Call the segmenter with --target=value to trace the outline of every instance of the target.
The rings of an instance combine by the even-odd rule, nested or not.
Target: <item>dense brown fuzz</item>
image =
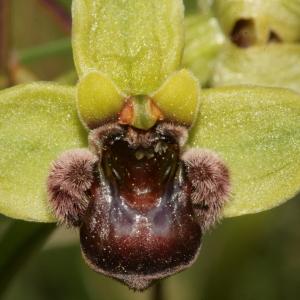
[[[105,125],[104,125],[95,129],[90,132],[89,137],[89,147],[92,152],[98,156],[99,160],[101,160],[102,153],[103,143],[104,140],[112,135],[117,134],[121,134],[124,130],[121,126],[116,123],[110,123]]]
[[[163,135],[171,135],[178,143],[181,148],[186,142],[188,137],[188,131],[186,127],[178,125],[176,125],[172,123],[168,123],[164,122],[157,126],[157,132]]]
[[[194,210],[201,227],[204,231],[206,230],[217,221],[220,216],[221,211],[229,196],[230,190],[230,181],[228,169],[222,160],[213,152],[203,149],[190,149],[184,153],[182,159],[186,167],[187,175],[191,185],[191,197]]]
[[[156,136],[154,132],[150,131],[146,131],[132,128],[133,127],[128,127],[128,129],[124,138],[125,141],[133,147],[136,148],[137,146],[146,147],[150,147],[157,137]]]
[[[48,196],[56,217],[57,217],[60,222],[69,225],[78,226],[80,219],[88,205],[88,199],[86,192],[90,189],[94,179],[94,167],[98,158],[89,151],[85,149],[76,149],[64,153],[53,163],[49,174],[47,183],[48,187]]]

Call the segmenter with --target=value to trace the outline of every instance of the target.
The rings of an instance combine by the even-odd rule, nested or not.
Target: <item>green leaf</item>
[[[0,241],[0,297],[2,298],[3,294],[9,286],[9,284],[16,275],[37,250],[42,247],[43,244],[55,228],[55,224],[38,224],[29,222],[13,221],[1,238]]]
[[[191,69],[200,81],[201,84],[205,85],[211,76],[219,53],[222,49],[225,42],[225,38],[219,26],[217,19],[208,15],[194,14],[196,15],[191,15],[185,18],[185,45],[182,63],[184,67]]]
[[[300,36],[300,4],[299,0],[276,0],[266,1],[256,0],[252,1],[246,0],[242,0],[238,1],[234,0],[214,0],[213,9],[224,31],[228,35],[230,35],[238,21],[243,20],[248,20],[250,21],[248,29],[254,32],[256,40],[255,44],[265,44],[271,37],[272,31],[281,40],[285,42],[293,42],[299,40]]]
[[[212,79],[211,86],[217,86],[243,84],[280,87],[290,88],[296,91],[300,92],[300,45],[294,44],[272,44],[264,46],[257,46],[245,49],[241,49],[234,46],[229,45],[223,50],[218,62],[215,67],[215,71]]]
[[[203,90],[201,94],[201,102],[200,113],[196,123],[192,130],[189,146],[212,149],[219,153],[228,165],[231,174],[232,186],[232,199],[225,208],[224,215],[228,217],[259,212],[277,206],[295,195],[300,189],[300,95],[287,89],[239,86]]]
[[[0,208],[0,212],[10,217],[27,220],[46,222],[51,222],[55,221],[48,203],[46,195],[46,180],[51,161],[57,158],[60,153],[68,149],[86,146],[86,135],[78,118],[75,103],[75,89],[54,84],[42,83],[33,83],[12,88],[0,92]]]
[[[126,94],[147,94],[157,89],[171,72],[177,69],[180,63],[183,41],[183,3],[178,0],[137,0],[133,1],[125,0],[108,1],[102,0],[73,0],[73,43],[74,57],[77,70],[80,76],[92,70],[98,70],[108,75]]]

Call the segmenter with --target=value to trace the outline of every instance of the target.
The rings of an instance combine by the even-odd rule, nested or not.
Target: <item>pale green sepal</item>
[[[75,89],[56,84],[44,83],[32,83],[11,88],[0,92],[0,209],[0,213],[13,218],[42,222],[55,222],[46,195],[46,180],[51,162],[59,156],[64,150],[81,147],[86,147],[86,135],[77,115],[75,100]]]
[[[191,15],[185,18],[185,28],[186,32],[185,37],[185,45],[182,63],[183,66],[191,70],[199,80],[202,85],[205,85],[210,78],[217,58],[220,51],[222,49],[225,42],[225,37],[220,28],[217,19],[209,15],[195,14],[197,15]]]
[[[300,93],[300,45],[296,44],[271,44],[264,46],[258,46],[242,49],[229,45],[223,50],[215,67],[213,78],[212,76],[211,86],[235,85],[240,84],[246,84],[266,86],[290,88]]]
[[[75,64],[80,77],[91,70],[96,69],[108,75],[124,92],[132,95],[137,94],[147,94],[155,90],[160,86],[170,73],[177,69],[180,63],[183,44],[183,5],[181,0],[153,0],[149,1],[143,0],[119,0],[115,1],[99,0],[73,0],[73,47]]]
[[[230,170],[232,185],[232,196],[223,214],[227,217],[235,216],[263,211],[279,205],[294,196],[300,189],[300,95],[287,89],[255,87],[237,86],[203,90],[201,94],[201,102],[200,113],[191,133],[188,146],[210,149],[216,151],[224,160]]]
[[[79,115],[84,125],[86,125],[88,129],[93,129],[104,123],[113,119],[116,119],[123,106],[125,101],[125,97],[111,79],[99,72],[95,71],[87,74],[81,78],[77,86],[77,107]]]
[[[174,73],[173,73],[157,91],[151,95],[151,97],[157,105],[162,112],[165,119],[175,121],[187,126],[191,126],[193,123],[197,115],[199,106],[199,102],[200,88],[198,80],[195,77],[189,70],[183,69],[179,71]]]

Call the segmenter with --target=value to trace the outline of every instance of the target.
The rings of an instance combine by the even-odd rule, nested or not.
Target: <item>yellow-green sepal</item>
[[[263,46],[256,46],[245,49],[241,49],[231,45],[226,45],[215,66],[214,73],[211,80],[211,86],[222,86],[229,85],[246,84],[289,88],[300,93],[300,45],[296,44],[270,44]]]
[[[231,175],[232,191],[232,197],[224,211],[224,216],[229,217],[258,212],[272,208],[286,201],[298,193],[300,188],[300,95],[287,89],[243,86],[235,86],[233,87],[222,87],[203,90],[201,94],[201,109],[196,122],[191,132],[188,144],[192,147],[206,148],[216,151],[223,158],[229,169]]]
[[[200,86],[198,81],[194,75],[188,70],[183,69],[172,74],[158,90],[151,95],[151,97],[154,101],[161,111],[165,119],[177,122],[184,125],[188,127],[192,126],[193,123],[197,115],[199,107]]]
[[[75,64],[80,78],[92,70],[97,70],[106,74],[119,86],[122,91],[131,95],[148,94],[156,89],[162,84],[169,74],[175,71],[179,67],[184,41],[183,28],[184,8],[181,0],[154,0],[148,1],[142,0],[126,1],[88,0],[73,0],[72,8],[73,22],[73,35],[72,39]]]
[[[99,72],[93,71],[81,78],[77,86],[77,107],[80,118],[85,126],[89,129],[93,129],[98,127],[108,121],[116,120],[124,104],[125,96],[118,88],[110,78]]]
[[[0,207],[0,213],[13,218],[41,222],[56,222],[46,195],[47,187],[46,182],[51,162],[57,158],[62,152],[69,149],[87,147],[87,136],[78,118],[75,102],[75,89],[56,84],[44,83],[32,83],[7,89],[0,92]]]

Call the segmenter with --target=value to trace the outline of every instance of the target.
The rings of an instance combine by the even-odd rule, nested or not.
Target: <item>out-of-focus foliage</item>
[[[11,28],[12,34],[12,45],[17,56],[26,50],[53,42],[69,36],[62,28],[61,24],[57,21],[57,17],[44,5],[43,1],[37,0],[28,0],[24,1],[16,0],[11,0],[12,24]],[[56,77],[74,67],[71,46],[68,51],[66,50],[63,55],[48,56],[41,60],[32,61],[31,63],[26,65],[27,68],[35,73],[40,80],[52,80]],[[66,7],[70,5],[71,0],[61,0],[65,3]],[[70,9],[69,7],[66,11]]]

